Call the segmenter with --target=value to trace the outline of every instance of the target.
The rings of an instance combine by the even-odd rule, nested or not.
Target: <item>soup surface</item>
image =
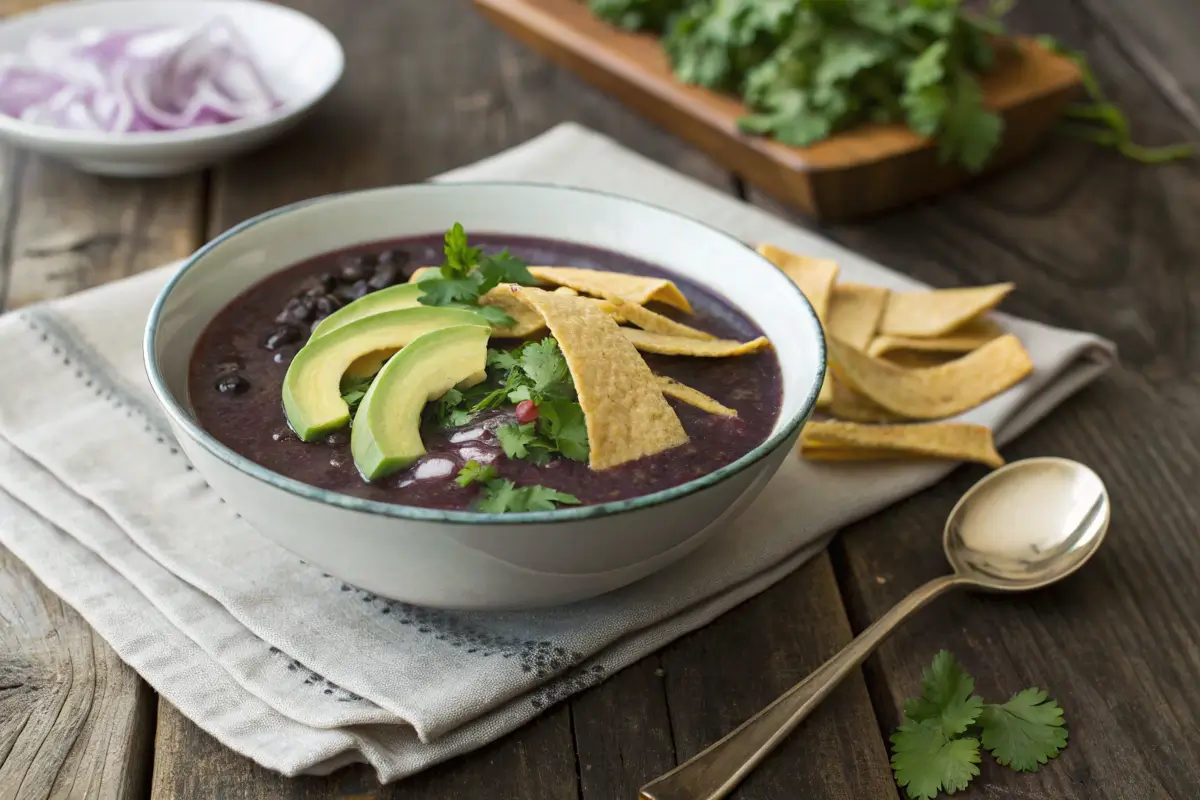
[[[714,415],[670,399],[690,439],[685,445],[608,470],[594,471],[585,463],[557,457],[543,466],[506,457],[494,432],[501,425],[516,422],[512,408],[482,413],[462,428],[440,429],[428,423],[421,431],[427,453],[406,469],[368,484],[360,475],[350,453],[350,429],[337,431],[318,442],[303,443],[289,428],[281,402],[281,387],[291,359],[306,341],[311,324],[342,305],[373,291],[407,280],[416,268],[442,262],[442,236],[438,235],[368,245],[322,256],[286,269],[250,288],[221,311],[199,339],[189,368],[190,403],[201,426],[230,449],[270,470],[317,487],[372,500],[433,508],[467,510],[479,494],[476,487],[459,487],[454,478],[468,460],[494,466],[500,476],[520,485],[538,484],[573,495],[584,505],[641,496],[690,481],[737,460],[768,438],[780,411],[782,386],[779,362],[772,349],[732,358],[673,357],[643,354],[652,369],[697,389],[738,412],[737,418]],[[566,242],[473,233],[472,243],[490,253],[506,248],[529,264],[577,267],[670,278],[695,308],[690,316],[652,303],[655,310],[722,338],[749,341],[763,333],[738,310],[690,280],[625,256]],[[516,347],[521,341],[492,339],[491,348]]]

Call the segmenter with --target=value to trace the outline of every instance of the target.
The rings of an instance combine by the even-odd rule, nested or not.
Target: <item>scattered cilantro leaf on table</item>
[[[486,481],[480,502],[477,507],[479,511],[490,513],[517,513],[527,511],[535,511],[552,510],[561,504],[578,504],[579,500],[575,496],[540,485],[518,487],[510,480],[499,478]]]
[[[979,774],[978,764],[980,760],[979,740],[968,737],[953,739],[947,737],[937,723],[908,720],[891,737],[893,753],[891,763],[898,785],[905,788],[908,798],[927,800],[936,797],[940,791],[953,792],[964,789],[973,778]]]
[[[460,486],[465,488],[474,483],[486,483],[498,477],[496,470],[492,465],[485,466],[472,459],[467,461],[463,468],[459,472],[455,482]]]
[[[983,709],[979,721],[983,730],[982,745],[1002,764],[1018,771],[1034,771],[1066,747],[1068,735],[1064,725],[1062,709],[1040,689],[1030,688],[1016,694],[1007,702],[1001,705],[987,704]]]
[[[948,651],[940,651],[923,675],[921,696],[905,702],[905,720],[890,738],[892,745],[892,767],[897,782],[913,800],[930,800],[943,791],[951,793],[961,790],[979,773],[980,747],[989,751],[1000,764],[1019,771],[1034,771],[1066,747],[1067,737],[1061,708],[1040,689],[1030,688],[1018,693],[1003,705],[987,704],[974,692],[974,681]]]
[[[466,308],[483,316],[488,322],[498,326],[512,325],[513,319],[496,306],[479,305],[479,298],[501,283],[515,283],[527,286],[537,285],[537,281],[528,270],[527,265],[506,250],[494,255],[484,255],[481,248],[470,247],[465,231],[460,223],[455,223],[445,236],[443,263],[436,269],[422,274],[417,281],[423,291],[419,300],[423,305]]]

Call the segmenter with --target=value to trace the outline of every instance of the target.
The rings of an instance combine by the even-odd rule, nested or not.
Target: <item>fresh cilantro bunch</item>
[[[1014,0],[992,0],[986,15],[970,11],[963,0],[589,0],[594,13],[619,26],[658,33],[679,80],[741,97],[753,113],[740,120],[741,129],[797,146],[810,145],[865,122],[903,123],[917,133],[935,138],[940,157],[976,171],[984,167],[1002,140],[1003,119],[985,107],[979,77],[994,66],[998,38],[1007,33],[1000,20]],[[1067,111],[1081,135],[1145,164],[1193,156],[1190,145],[1148,149],[1131,143],[1126,115],[1104,99],[1081,54],[1070,54],[1081,64],[1092,103]],[[1058,46],[1047,38],[1042,44],[1054,50]]]
[[[511,255],[507,249],[497,254],[485,256],[480,248],[470,248],[466,234],[461,223],[457,223],[445,234],[444,261],[438,270],[425,273],[417,280],[424,292],[419,299],[423,305],[466,308],[480,314],[492,324],[498,326],[512,325],[513,319],[500,308],[479,304],[479,298],[501,283],[514,283],[532,287],[538,283],[523,261]]]
[[[518,487],[510,480],[499,478],[494,467],[482,465],[474,460],[469,460],[459,472],[456,482],[464,488],[476,483],[482,486],[481,497],[476,509],[486,513],[509,513],[552,510],[562,504],[578,504],[579,500],[575,496],[540,485]]]
[[[897,782],[913,800],[931,800],[941,791],[952,793],[963,789],[979,774],[980,746],[989,751],[1000,764],[1018,771],[1035,771],[1065,748],[1068,734],[1064,724],[1062,709],[1040,689],[1032,688],[1021,691],[1004,704],[990,704],[974,693],[974,682],[949,651],[941,651],[935,657],[930,668],[924,672],[921,696],[905,703],[905,721],[892,736],[892,766]]]

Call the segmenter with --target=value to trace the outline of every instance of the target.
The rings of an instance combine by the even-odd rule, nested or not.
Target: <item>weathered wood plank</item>
[[[765,593],[732,610],[707,627],[669,646],[662,654],[672,728],[679,760],[689,758],[749,718],[828,659],[852,638],[828,556],[821,556]],[[896,797],[896,789],[863,678],[856,671],[731,795],[738,798],[769,800],[815,797],[843,800]]]
[[[154,705],[153,692],[116,655],[77,614],[50,592],[8,551],[0,547],[0,798],[88,797],[109,800],[133,800],[144,796],[148,785]]]
[[[918,692],[921,670],[938,649],[949,648],[961,658],[986,696],[1003,698],[1029,685],[1041,685],[1064,705],[1072,744],[1059,760],[1035,775],[1015,774],[984,759],[983,774],[963,797],[1156,798],[1196,795],[1200,733],[1200,626],[1188,610],[1200,604],[1193,568],[1200,553],[1200,504],[1189,490],[1200,470],[1200,426],[1191,410],[1197,396],[1195,343],[1200,235],[1189,222],[1200,210],[1200,187],[1194,165],[1143,167],[1083,144],[1064,139],[1024,166],[945,200],[863,225],[832,227],[825,232],[882,262],[939,286],[1013,279],[1019,287],[1006,308],[1041,321],[1095,330],[1117,341],[1125,364],[1005,450],[1007,456],[1063,455],[1091,464],[1108,483],[1114,506],[1112,531],[1103,552],[1082,573],[1059,587],[1019,598],[953,596],[942,600],[895,635],[868,664],[868,681],[885,729],[897,725],[903,699]],[[844,532],[835,548],[835,562],[856,630],[861,629],[920,583],[947,570],[939,541],[946,512],[982,471],[967,467],[938,486]],[[1129,110],[1140,138],[1159,143],[1194,138],[1189,125],[1087,12],[1102,1],[1021,4],[1014,22],[1026,31],[1048,32],[1087,52],[1115,100]],[[1137,7],[1155,26],[1185,29],[1192,10],[1166,0]]]

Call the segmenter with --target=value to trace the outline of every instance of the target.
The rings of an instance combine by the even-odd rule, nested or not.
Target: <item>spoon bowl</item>
[[[1110,518],[1110,504],[1106,488],[1097,474],[1085,465],[1065,459],[1048,457],[1017,461],[993,472],[973,486],[952,509],[945,528],[943,544],[946,555],[957,576],[971,582],[975,588],[993,591],[1025,591],[1044,587],[1074,573],[1096,552],[1106,535]]]

